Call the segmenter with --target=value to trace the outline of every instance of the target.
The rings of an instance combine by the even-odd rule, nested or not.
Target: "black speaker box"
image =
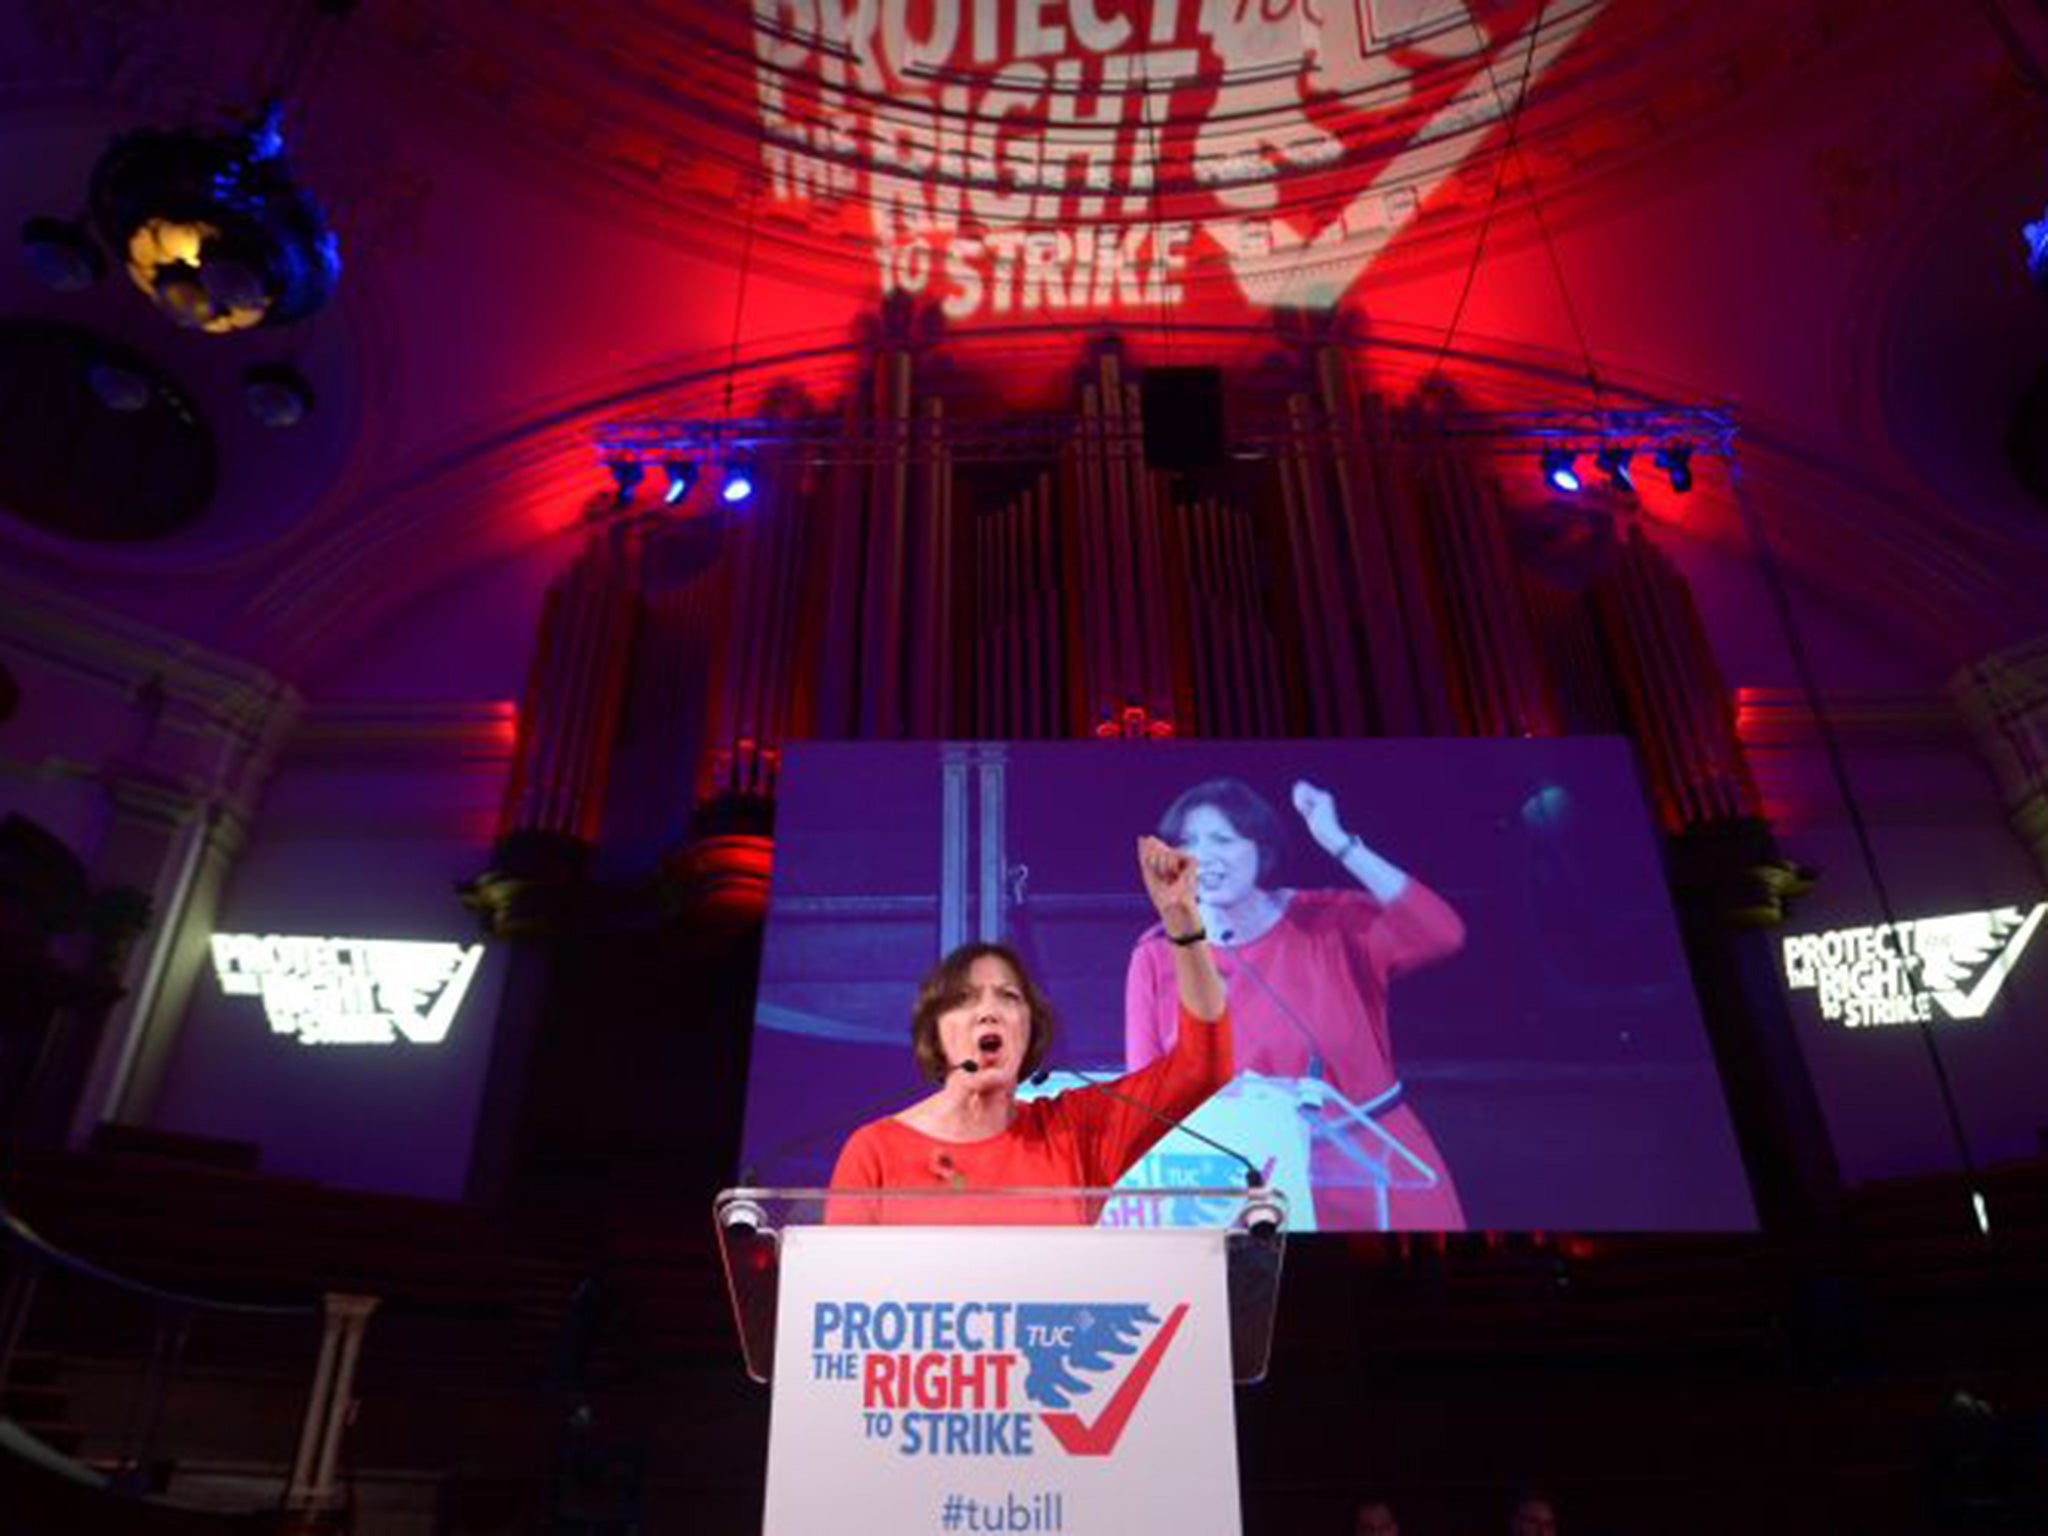
[[[1144,458],[1149,468],[1177,471],[1203,470],[1220,464],[1225,456],[1222,370],[1214,366],[1144,368],[1140,380]]]

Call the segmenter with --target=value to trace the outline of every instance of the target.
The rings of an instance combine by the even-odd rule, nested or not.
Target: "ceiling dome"
[[[162,538],[193,523],[211,504],[218,480],[215,436],[194,402],[170,375],[136,351],[80,328],[48,321],[0,320],[0,510],[65,538],[94,542],[135,542]]]

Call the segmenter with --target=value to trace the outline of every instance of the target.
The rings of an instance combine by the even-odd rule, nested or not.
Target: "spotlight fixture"
[[[124,414],[135,414],[147,408],[152,398],[153,390],[149,380],[141,372],[121,362],[101,361],[93,364],[87,371],[88,384],[99,403],[108,410]]]
[[[1575,456],[1569,449],[1553,448],[1544,451],[1541,462],[1544,480],[1552,489],[1566,493],[1575,493],[1583,489],[1583,483],[1575,467]]]
[[[105,258],[84,228],[78,223],[46,216],[29,218],[20,229],[20,241],[24,260],[36,278],[51,290],[62,293],[79,292],[95,284],[105,271]]]
[[[728,505],[738,506],[747,502],[755,495],[756,481],[752,464],[744,459],[735,459],[728,464],[720,491],[720,499]]]
[[[1099,713],[1094,733],[1097,738],[1107,740],[1171,739],[1175,734],[1175,725],[1171,719],[1163,716],[1154,716],[1144,704],[1133,701],[1120,705],[1105,705]]]
[[[614,482],[614,507],[623,508],[632,503],[638,487],[644,476],[644,467],[636,461],[629,459],[617,459],[609,462],[608,467]]]
[[[314,397],[310,383],[289,364],[254,364],[242,375],[242,390],[244,402],[251,415],[265,427],[280,430],[296,427],[312,414]]]
[[[1693,448],[1690,443],[1672,442],[1659,447],[1654,456],[1655,466],[1667,475],[1672,491],[1682,494],[1692,490],[1694,482],[1691,467]]]
[[[2027,223],[2022,227],[2022,235],[2026,248],[2026,265],[2030,278],[2038,288],[2048,292],[2048,211],[2040,220]]]
[[[1596,466],[1615,489],[1632,492],[1634,488],[1630,467],[1632,455],[1630,450],[1617,444],[1609,444],[1602,447],[1595,458]]]
[[[675,459],[667,462],[664,467],[668,480],[663,497],[665,505],[674,506],[685,500],[694,486],[697,476],[697,467],[694,461],[683,459]]]

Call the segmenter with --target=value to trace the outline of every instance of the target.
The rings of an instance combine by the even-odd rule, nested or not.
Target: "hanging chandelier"
[[[110,145],[94,169],[90,191],[91,215],[98,234],[135,284],[167,318],[182,328],[221,335],[302,320],[322,306],[337,285],[341,265],[335,238],[313,196],[298,182],[284,150],[280,109],[274,104],[248,127],[230,133],[145,129],[123,135]]]

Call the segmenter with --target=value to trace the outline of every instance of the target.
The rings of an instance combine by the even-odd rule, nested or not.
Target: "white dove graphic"
[[[1972,1020],[1984,1017],[2048,909],[2044,901],[2023,916],[2019,908],[2009,907],[1924,920],[1914,925],[1913,938],[1921,988],[1930,993],[1951,1020]],[[1971,973],[1982,967],[1971,984]]]

